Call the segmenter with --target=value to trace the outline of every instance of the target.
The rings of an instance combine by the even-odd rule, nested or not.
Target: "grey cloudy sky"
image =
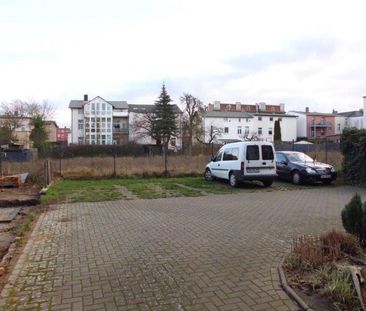
[[[81,99],[86,92],[91,98],[98,95],[108,100],[126,100],[130,103],[139,104],[153,103],[159,94],[162,82],[166,82],[168,91],[176,104],[183,92],[191,93],[207,103],[213,101],[253,103],[261,102],[286,104],[286,110],[303,110],[306,105],[313,111],[329,112],[333,109],[341,111],[360,109],[362,105],[362,96],[366,95],[366,34],[365,1],[291,0],[223,1],[209,0],[102,0],[0,0],[0,101],[9,101],[13,99],[34,100],[46,99],[57,108],[55,118],[60,126],[70,125],[70,113],[67,107],[70,99]]]

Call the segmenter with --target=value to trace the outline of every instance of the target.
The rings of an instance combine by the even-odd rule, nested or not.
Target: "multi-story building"
[[[129,141],[133,141],[140,144],[156,144],[154,140],[141,130],[136,130],[136,121],[140,118],[142,114],[151,113],[155,106],[153,105],[128,105],[126,101],[107,101],[98,96],[88,101],[88,96],[84,94],[84,100],[71,100],[69,106],[71,110],[71,143],[76,144],[123,144]],[[170,142],[170,148],[181,148],[181,138],[177,137],[173,137]],[[177,105],[173,105],[173,109],[177,113],[179,126],[182,112]]]
[[[12,124],[13,137],[15,140],[15,142],[23,146],[27,149],[32,147],[33,143],[30,138],[31,133],[33,128],[30,117],[22,117],[10,116],[12,117],[4,116],[0,116],[0,126],[7,124],[7,125]],[[46,142],[56,142],[56,133],[58,126],[56,122],[52,120],[45,120],[45,129],[47,136]]]
[[[297,136],[301,138],[306,138],[311,140],[322,139],[336,135],[336,131],[337,129],[336,124],[336,120],[337,114],[333,113],[310,112],[308,107],[306,107],[305,111],[290,111],[289,113],[293,114],[298,116],[297,125]]]
[[[204,115],[204,119],[205,141],[208,142],[212,139],[212,132],[219,132],[214,141],[221,143],[227,143],[242,140],[246,138],[256,137],[262,140],[273,141],[274,135],[274,123],[277,119],[280,121],[282,141],[291,141],[296,139],[296,115],[285,114],[285,108],[284,104],[274,105],[268,105],[264,103],[255,104],[255,105],[242,104],[239,102],[232,104],[222,103],[217,101],[213,104],[209,104],[206,112]]]
[[[70,128],[65,127],[63,128],[57,128],[57,134],[56,132],[57,138],[57,142],[64,142],[64,143],[68,142],[68,137],[71,132]]]
[[[128,141],[128,105],[126,101],[107,101],[98,96],[88,101],[88,95],[84,95],[84,100],[71,100],[69,106],[71,110],[71,143],[78,144],[120,144]]]

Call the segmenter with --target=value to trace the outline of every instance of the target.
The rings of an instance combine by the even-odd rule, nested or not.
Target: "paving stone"
[[[272,310],[295,310],[299,309],[281,289],[276,269],[277,264],[289,249],[293,237],[308,233],[317,234],[334,227],[341,228],[340,212],[356,191],[360,193],[365,201],[366,190],[349,187],[319,187],[305,190],[246,193],[188,198],[174,198],[150,200],[131,200],[108,202],[57,205],[41,216],[0,298],[0,309],[6,309],[6,301],[10,298],[18,303],[17,309],[24,310],[32,305],[35,309],[66,310]]]

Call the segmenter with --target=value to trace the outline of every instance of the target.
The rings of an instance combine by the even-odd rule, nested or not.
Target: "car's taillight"
[[[244,174],[244,162],[241,162],[241,173]]]

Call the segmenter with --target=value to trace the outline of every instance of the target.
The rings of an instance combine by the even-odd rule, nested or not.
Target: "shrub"
[[[361,198],[358,194],[355,194],[351,200],[345,207],[342,211],[341,215],[342,219],[342,222],[344,227],[347,232],[358,236],[361,241],[362,223],[362,218],[363,214]]]
[[[341,251],[351,255],[356,255],[360,253],[360,248],[359,243],[356,237],[350,234],[337,230],[332,230],[324,234],[320,235],[320,241],[322,245],[323,251],[331,258],[339,258],[341,255]]]
[[[354,184],[366,183],[366,129],[349,128],[344,130],[341,136],[341,142],[340,147],[342,152],[344,156],[343,163],[343,167],[344,179],[347,183]]]

